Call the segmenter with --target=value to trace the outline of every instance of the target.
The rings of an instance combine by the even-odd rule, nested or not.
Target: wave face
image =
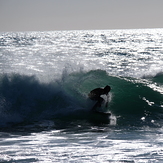
[[[62,77],[52,82],[42,83],[34,76],[30,76],[17,74],[1,74],[0,79],[0,127],[4,127],[21,123],[31,123],[48,119],[55,121],[60,120],[66,121],[71,120],[89,120],[97,116],[90,114],[90,110],[94,103],[87,98],[87,94],[93,89],[99,87],[103,87],[106,85],[110,85],[112,89],[110,95],[110,102],[108,108],[104,111],[109,111],[116,117],[118,125],[140,125],[145,124],[152,125],[156,124],[161,126],[163,115],[163,102],[162,104],[163,94],[153,88],[145,82],[131,78],[124,78],[109,76],[106,71],[100,70],[94,70],[86,72],[79,72],[67,74],[63,73]],[[151,78],[151,82],[162,85],[162,74],[158,74],[157,76]],[[98,117],[100,122],[104,117]]]

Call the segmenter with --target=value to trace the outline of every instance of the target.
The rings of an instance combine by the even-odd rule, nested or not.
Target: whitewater
[[[1,32],[0,35],[0,162],[21,162],[25,163],[34,162],[124,162],[141,162],[145,163],[150,162],[163,162],[163,70],[163,29],[133,29],[129,30],[88,30],[66,31]],[[107,108],[102,107],[100,111],[106,112],[110,112],[112,116],[106,116],[91,112],[94,102],[88,99],[88,93],[93,89],[100,87],[104,87],[108,84],[112,88],[109,94],[109,104]]]

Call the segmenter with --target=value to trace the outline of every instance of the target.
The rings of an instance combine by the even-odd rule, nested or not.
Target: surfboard
[[[111,113],[107,112],[96,112],[99,114],[104,115],[111,116]]]
[[[111,114],[112,113],[108,112],[96,111],[98,110],[94,111],[91,111],[94,113],[106,116],[111,116]]]
[[[110,122],[111,113],[109,112],[95,111],[91,110],[90,113],[89,118],[90,122],[94,123],[95,124],[101,124],[102,123],[109,124]]]

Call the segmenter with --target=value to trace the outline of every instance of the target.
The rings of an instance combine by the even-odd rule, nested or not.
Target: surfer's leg
[[[102,97],[99,97],[98,101],[99,105],[100,108],[101,106],[101,105],[104,100]]]
[[[92,108],[93,112],[94,110],[95,112],[97,107],[101,107],[101,105],[104,100],[103,98],[99,97],[96,103]]]
[[[96,109],[99,105],[99,103],[97,101],[96,103],[92,108],[93,111],[96,111]]]

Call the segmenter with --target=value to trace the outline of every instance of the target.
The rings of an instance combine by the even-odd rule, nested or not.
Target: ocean
[[[16,163],[43,162],[49,163],[54,162],[100,162],[125,162],[158,163],[163,162],[163,57],[163,29],[132,29],[130,30],[89,30],[65,31],[1,32],[0,35],[0,162],[12,162]],[[92,112],[91,109],[95,103],[88,98],[88,93],[93,89],[106,86],[107,85],[111,86],[111,90],[109,93],[109,102],[108,107],[100,107],[98,111],[110,112],[111,116],[104,115]]]

